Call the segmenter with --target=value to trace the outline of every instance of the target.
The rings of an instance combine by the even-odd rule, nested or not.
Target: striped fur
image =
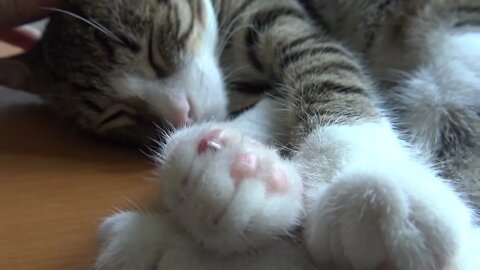
[[[469,15],[459,16],[466,8],[450,10],[446,2],[392,1],[234,0],[213,2],[218,18],[222,69],[234,72],[226,78],[230,87],[230,110],[236,112],[246,107],[247,111],[231,121],[199,123],[175,132],[167,139],[158,170],[162,202],[167,210],[122,212],[107,218],[100,228],[101,249],[95,265],[97,270],[120,269],[245,269],[262,270],[285,269],[323,269],[474,270],[480,267],[478,256],[479,230],[474,212],[462,195],[467,194],[475,200],[474,190],[478,190],[476,153],[464,150],[476,145],[478,114],[466,108],[477,108],[478,78],[478,54],[470,51],[480,41],[479,32]],[[288,159],[282,159],[273,148],[263,147],[273,141],[287,142],[294,149]],[[281,193],[272,192],[272,175],[285,175],[289,182]],[[460,192],[445,179],[454,167],[463,176],[456,179]],[[399,69],[404,72],[399,80],[384,80],[389,69]],[[459,84],[462,98],[455,97],[451,87]],[[427,159],[431,154],[441,171],[437,171]],[[406,134],[407,143],[400,139],[398,130]],[[452,16],[441,24],[437,19],[446,15]],[[449,47],[457,49],[459,54],[448,52]],[[466,162],[461,158],[471,154]]]
[[[37,89],[63,115],[69,117],[82,127],[100,136],[142,142],[155,133],[156,124],[168,129],[226,117],[228,88],[228,112],[237,113],[252,107],[246,115],[252,120],[259,105],[271,96],[285,106],[262,113],[282,115],[283,134],[294,150],[291,159],[302,178],[304,188],[302,196],[300,213],[292,213],[296,220],[288,220],[271,230],[272,238],[281,237],[277,232],[288,232],[299,238],[317,266],[343,269],[476,269],[475,265],[466,263],[473,258],[470,239],[475,230],[472,211],[443,178],[453,178],[460,190],[478,207],[480,131],[477,96],[479,92],[479,54],[467,51],[479,44],[479,5],[472,0],[391,1],[321,0],[146,0],[90,1],[68,0],[63,9],[89,20],[90,24],[63,13],[54,16],[41,43],[28,55],[6,60],[12,66],[29,64],[38,82]],[[143,234],[137,240],[129,230],[128,218],[137,218],[153,224],[150,229],[168,239],[172,234],[162,231],[174,213],[184,230],[196,233],[187,236],[177,231],[181,245],[202,244],[192,248],[192,253],[204,247],[223,254],[246,255],[251,248],[259,249],[271,243],[269,234],[250,239],[241,233],[225,240],[213,233],[213,237],[205,237],[211,230],[205,231],[171,204],[171,215],[146,217],[144,213],[126,214],[125,237],[141,250],[158,251],[159,247],[145,248]],[[106,249],[99,258],[99,269],[137,268],[114,265],[136,263],[130,252],[120,253],[128,245],[111,247],[105,244]],[[204,126],[200,124],[174,133],[170,141],[180,137],[185,143],[175,143],[187,153],[170,162],[191,158],[191,142]],[[439,174],[414,155],[399,137],[397,131],[405,134],[406,141],[439,166]],[[217,179],[215,170],[205,178],[201,167],[202,190],[210,181],[225,184],[230,177],[228,173]],[[197,208],[205,201],[193,201],[194,213],[199,214],[221,206]],[[247,136],[259,131],[247,124],[242,132]],[[303,216],[301,233],[295,230],[299,216]],[[176,169],[166,176],[174,178],[181,165],[165,168]],[[219,197],[207,194],[203,197],[210,203]],[[159,255],[146,252],[145,258],[152,260]],[[260,225],[262,231],[269,231],[268,222]],[[392,69],[402,75],[391,79]],[[150,267],[155,261],[140,263]],[[194,155],[191,162],[203,159]],[[206,169],[216,163],[204,163]],[[365,250],[365,240],[372,244]],[[273,261],[265,265],[273,269]]]
[[[473,0],[386,1],[320,0],[290,0],[268,1],[253,0],[137,1],[88,1],[68,0],[62,8],[108,30],[108,35],[73,16],[58,13],[53,16],[41,43],[26,55],[3,61],[0,67],[11,78],[0,78],[6,85],[28,88],[41,94],[59,114],[71,120],[78,126],[99,136],[142,144],[155,136],[157,127],[183,126],[192,122],[224,118],[226,101],[222,72],[229,89],[229,112],[234,113],[250,107],[267,94],[285,98],[289,113],[288,118],[295,145],[315,127],[341,123],[346,124],[383,119],[381,110],[385,109],[409,141],[419,146],[424,155],[431,155],[445,177],[458,181],[458,187],[466,191],[475,204],[479,203],[478,173],[479,134],[478,103],[472,99],[467,101],[454,98],[456,89],[442,89],[445,102],[436,104],[438,124],[426,135],[420,127],[432,125],[429,118],[409,125],[416,110],[412,105],[425,106],[419,100],[432,100],[432,96],[416,95],[407,89],[411,80],[417,78],[418,70],[433,63],[431,59],[441,58],[434,51],[438,44],[431,44],[441,30],[452,33],[476,30],[480,23],[479,5]],[[381,91],[377,91],[368,77],[364,65],[368,69]],[[462,95],[475,96],[479,89],[472,89]],[[12,79],[12,70],[19,73],[31,70],[28,74],[13,74],[19,79]],[[36,83],[21,84],[26,78]],[[403,76],[392,76],[392,71]],[[379,98],[385,105],[378,106]]]

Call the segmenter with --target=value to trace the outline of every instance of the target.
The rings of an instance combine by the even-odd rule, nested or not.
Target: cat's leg
[[[454,181],[456,185],[473,203],[476,208],[480,210],[480,49],[480,28],[478,24],[480,20],[480,5],[478,1],[470,1],[469,6],[458,6],[457,0],[440,6],[432,5],[418,13],[406,31],[409,50],[405,52],[405,58],[417,64],[415,69],[408,70],[401,80],[396,81],[396,86],[383,93],[391,110],[396,112],[395,116],[399,127],[406,133],[409,141],[426,153],[430,153],[444,176]]]
[[[301,180],[293,163],[280,157],[276,150],[252,138],[264,139],[269,136],[260,134],[263,129],[266,133],[268,129],[254,127],[261,122],[256,121],[254,110],[244,115],[249,124],[236,121],[229,123],[213,123],[199,124],[176,132],[167,140],[159,168],[159,179],[166,207],[174,218],[193,238],[195,242],[211,250],[223,253],[246,250],[251,247],[260,247],[281,235],[285,235],[297,225],[302,215],[302,187]],[[261,108],[263,103],[256,108]]]
[[[162,257],[164,253],[171,245],[172,241],[180,242],[181,238],[174,229],[172,222],[166,214],[153,211],[120,212],[105,219],[98,231],[98,238],[100,246],[100,251],[95,264],[95,270],[149,270],[154,269]]]
[[[474,238],[474,228],[471,211],[442,179],[436,177],[434,172],[420,162],[415,160],[399,142],[387,123],[378,122],[352,126],[320,128],[309,135],[296,160],[304,165],[305,186],[311,186],[306,193],[307,207],[306,240],[310,251],[320,267],[337,267],[334,269],[395,269],[399,270],[416,269],[434,270],[439,269],[477,269],[480,265],[470,264],[477,256],[474,251],[478,249],[478,239]],[[319,182],[317,177],[330,180],[328,184]],[[325,157],[315,157],[315,153],[324,153]]]
[[[178,245],[165,253],[158,265],[157,270],[257,270],[316,270],[313,264],[301,243],[285,239],[278,239],[268,245],[258,248],[251,252],[222,253],[206,250],[197,245]]]
[[[378,269],[389,267],[395,269],[441,269],[458,263],[470,246],[470,236],[473,230],[470,211],[457,196],[426,166],[413,158],[398,138],[386,118],[376,104],[373,88],[354,55],[328,35],[325,28],[316,29],[293,4],[288,7],[276,8],[270,12],[258,12],[251,16],[253,27],[247,35],[245,46],[249,51],[249,59],[256,69],[279,81],[287,89],[286,94],[288,116],[284,119],[291,124],[291,141],[298,151],[297,163],[301,170],[305,183],[307,225],[305,230],[311,253],[318,263],[345,269]],[[444,195],[436,198],[430,191]],[[448,219],[451,214],[455,221]]]
[[[290,239],[279,239],[260,249],[256,249],[256,253],[242,252],[227,254],[219,252],[206,250],[202,245],[198,245],[174,223],[168,213],[150,212],[122,212],[107,218],[100,227],[98,234],[100,245],[100,252],[93,269],[100,270],[168,270],[172,269],[179,270],[241,270],[245,269],[258,270],[314,270],[313,264],[301,244]]]

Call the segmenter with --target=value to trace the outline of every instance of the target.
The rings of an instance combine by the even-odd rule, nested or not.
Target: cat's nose
[[[191,124],[194,120],[195,115],[190,101],[186,98],[176,102],[175,103],[172,107],[170,123],[174,125],[174,127],[182,127]]]

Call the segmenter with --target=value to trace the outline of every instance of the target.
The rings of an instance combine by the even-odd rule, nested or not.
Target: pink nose
[[[170,114],[170,117],[169,121],[176,127],[181,127],[192,123],[194,119],[194,115],[190,102],[186,99],[179,102],[178,102],[172,106]]]

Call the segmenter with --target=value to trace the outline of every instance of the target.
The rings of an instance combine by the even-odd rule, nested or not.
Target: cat
[[[77,1],[69,0],[61,13],[54,16],[41,43],[30,53],[0,62],[0,83],[42,93],[58,111],[84,128],[101,136],[139,142],[155,133],[156,125],[180,127],[196,123],[167,137],[159,168],[161,191],[168,211],[123,212],[107,219],[100,229],[101,250],[96,269],[149,269],[158,265],[159,269],[321,269],[478,269],[475,252],[478,233],[473,212],[444,178],[459,172],[458,187],[466,191],[478,190],[476,158],[478,122],[474,97],[478,90],[478,55],[470,50],[478,44],[478,12],[473,1],[298,1],[293,0],[191,1]],[[445,120],[455,114],[455,121],[436,121],[433,126],[429,117],[419,118],[415,113],[424,96],[424,92]],[[216,122],[225,118],[227,101],[222,71],[229,71],[229,112],[255,106],[231,122]],[[370,68],[374,78],[382,78],[390,68],[407,72],[401,80],[381,80],[377,88],[370,80],[364,65]],[[283,159],[268,145],[273,142],[292,145],[291,159]],[[467,86],[465,99],[452,98],[450,87],[459,85],[456,80]],[[423,157],[431,153],[433,161],[439,163],[440,174],[414,152],[418,147]],[[396,128],[403,132],[411,147],[400,139]],[[448,101],[435,103],[434,95],[439,94]],[[454,66],[444,65],[451,59],[459,63]],[[455,74],[444,84],[441,78]],[[448,138],[440,144],[438,138]],[[472,200],[478,199],[473,191]]]
[[[210,121],[192,125],[168,135],[159,157],[158,176],[160,194],[166,210],[156,209],[118,213],[106,219],[99,229],[100,250],[95,269],[381,269],[479,269],[480,233],[474,211],[468,204],[478,205],[478,193],[462,199],[464,192],[478,191],[477,157],[478,133],[478,106],[475,99],[480,86],[479,65],[480,53],[471,49],[480,44],[479,9],[474,1],[317,1],[245,1],[202,1],[210,20],[217,20],[221,34],[225,19],[231,32],[222,59],[239,67],[247,65],[237,76],[256,82],[268,82],[273,89],[249,110],[229,122]],[[290,144],[290,157],[282,157],[271,143]],[[456,166],[462,177],[451,183],[447,177]],[[371,76],[379,78],[377,86],[370,80],[362,60],[371,68]],[[384,76],[392,70],[402,71],[400,79]],[[160,4],[181,6],[180,2],[166,2]],[[456,97],[456,91],[465,95]]]

